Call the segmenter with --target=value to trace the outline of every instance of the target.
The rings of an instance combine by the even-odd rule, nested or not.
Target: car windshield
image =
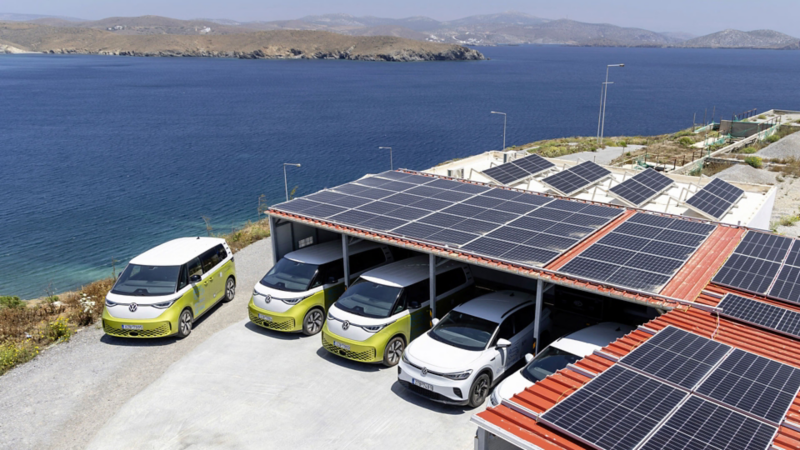
[[[534,383],[540,381],[559,370],[565,368],[569,364],[574,363],[582,358],[580,357],[551,346],[549,346],[532,360],[522,371],[522,375],[528,380]]]
[[[303,263],[294,261],[286,258],[281,258],[269,271],[261,280],[261,284],[268,287],[284,291],[295,292],[301,292],[309,290],[314,277],[318,269],[317,265]]]
[[[391,316],[393,306],[402,288],[387,286],[361,279],[350,287],[336,302],[337,307],[341,310],[362,316],[373,318],[385,318]]]
[[[153,266],[129,264],[119,277],[111,292],[115,294],[125,295],[146,296],[156,296],[172,294],[176,292],[177,285],[180,271],[180,266]]]
[[[456,311],[451,311],[430,331],[430,336],[439,341],[462,349],[474,351],[481,351],[485,349],[496,329],[498,325],[497,323]]]

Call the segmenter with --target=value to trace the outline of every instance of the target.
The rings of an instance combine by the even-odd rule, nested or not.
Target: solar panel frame
[[[785,279],[790,270],[787,270],[781,278],[782,269],[796,246],[800,251],[800,246],[791,238],[749,230],[743,237],[733,252],[712,278],[711,282],[759,295],[767,295],[794,303],[800,304],[800,299],[794,298],[782,293],[776,296],[785,287],[776,280]],[[779,284],[777,289],[772,288],[775,284]],[[796,274],[800,277],[800,271]]]
[[[728,292],[716,306],[721,309],[720,315],[764,329],[783,334],[796,339],[800,339],[800,313],[792,310]]]
[[[651,201],[673,185],[675,182],[668,177],[652,169],[649,168],[637,174],[610,188],[609,191],[613,196],[630,205],[636,207],[640,206]]]
[[[697,212],[715,220],[719,220],[727,214],[736,204],[744,194],[743,190],[732,185],[718,178],[714,178],[713,180],[686,200],[684,203]]]
[[[481,172],[486,176],[500,184],[505,185],[509,185],[539,174],[552,168],[556,165],[538,155],[533,154],[525,157],[496,166],[490,168]]]
[[[610,171],[590,161],[587,161],[557,173],[540,181],[562,195],[569,197],[576,192],[587,188],[601,181],[612,174]]]

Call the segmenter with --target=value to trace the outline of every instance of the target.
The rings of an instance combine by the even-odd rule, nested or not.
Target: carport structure
[[[739,226],[719,224],[702,220],[455,179],[401,169],[368,177],[269,208],[275,259],[302,246],[341,238],[345,256],[354,239],[365,239],[429,254],[431,271],[444,258],[536,280],[537,306],[536,337],[538,341],[542,293],[552,284],[660,309],[667,312],[637,331],[535,385],[501,405],[475,416],[482,437],[488,432],[519,448],[577,448],[592,447],[583,441],[539,422],[539,416],[608,368],[667,324],[800,368],[800,344],[796,340],[732,320],[720,318],[717,305],[722,293],[736,290],[710,282],[747,233],[768,234]],[[774,447],[789,448],[800,446],[800,416],[800,402],[796,398],[774,438]],[[765,297],[736,291],[752,298],[787,306]],[[552,243],[559,234],[572,240]],[[431,277],[431,298],[435,292],[435,277]],[[492,224],[482,230],[476,222]]]

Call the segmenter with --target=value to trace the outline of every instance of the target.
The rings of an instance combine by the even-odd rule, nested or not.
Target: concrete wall
[[[777,187],[772,187],[768,192],[766,199],[756,214],[754,215],[752,220],[746,225],[750,227],[766,230],[770,230],[771,217],[776,198],[777,191]]]

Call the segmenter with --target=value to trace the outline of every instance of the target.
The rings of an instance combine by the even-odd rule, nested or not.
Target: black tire
[[[471,386],[469,393],[469,406],[472,408],[476,408],[484,404],[491,388],[491,381],[489,375],[485,373],[481,373],[476,379]]]
[[[387,367],[392,367],[398,364],[401,358],[405,348],[405,340],[400,336],[396,336],[388,342],[384,351],[383,364]]]
[[[226,303],[233,300],[235,296],[236,288],[236,284],[235,280],[232,276],[227,279],[225,287],[225,295],[222,301]]]
[[[181,313],[179,317],[178,324],[178,331],[176,335],[177,339],[183,339],[187,337],[191,334],[193,321],[193,317],[192,312],[188,309],[184,309]]]
[[[323,311],[319,308],[313,308],[308,311],[303,320],[302,327],[302,331],[304,335],[311,336],[317,334],[320,332],[325,320],[325,315]]]

